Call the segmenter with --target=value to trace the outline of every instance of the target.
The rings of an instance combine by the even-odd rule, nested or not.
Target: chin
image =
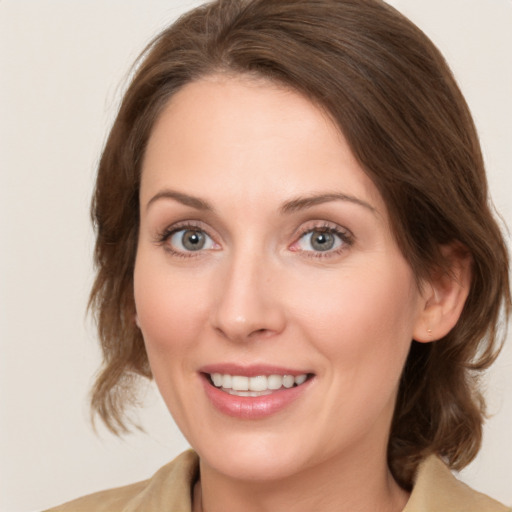
[[[218,442],[207,445],[194,447],[201,458],[201,463],[206,465],[223,475],[233,479],[249,481],[266,481],[279,480],[287,477],[297,472],[297,467],[301,465],[298,459],[301,455],[296,446],[285,447],[278,439],[268,439],[273,436],[264,436],[260,435],[247,436],[233,436],[225,443],[218,437]]]

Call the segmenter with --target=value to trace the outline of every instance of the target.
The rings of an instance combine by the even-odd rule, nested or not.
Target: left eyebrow
[[[155,202],[161,199],[172,199],[184,205],[200,210],[208,211],[213,212],[214,210],[212,206],[206,201],[198,197],[168,189],[166,189],[159,192],[151,198],[148,202],[146,206],[146,211]]]
[[[336,201],[346,201],[363,207],[369,210],[374,214],[377,214],[376,209],[368,203],[354,196],[341,193],[327,193],[323,194],[318,194],[309,196],[299,197],[286,202],[281,206],[281,213],[285,214],[302,210],[325,203]]]

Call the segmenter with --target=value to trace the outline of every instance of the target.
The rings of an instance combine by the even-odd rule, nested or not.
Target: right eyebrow
[[[170,189],[166,189],[159,192],[152,197],[148,202],[146,206],[147,211],[151,205],[157,201],[163,199],[172,199],[186,206],[194,208],[198,210],[214,212],[214,208],[206,201],[200,198],[179,192]]]
[[[299,197],[286,202],[281,208],[282,213],[289,213],[306,209],[321,204],[333,201],[346,201],[361,206],[375,214],[377,213],[376,209],[370,204],[354,196],[336,192],[334,193],[315,194],[310,196]]]

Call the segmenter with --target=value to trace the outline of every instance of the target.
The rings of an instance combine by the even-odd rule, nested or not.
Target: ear
[[[471,281],[471,256],[462,244],[457,243],[441,246],[441,252],[446,262],[446,266],[433,272],[429,280],[423,283],[422,291],[423,301],[423,308],[417,319],[414,330],[414,340],[425,343],[437,340],[449,333],[456,324],[461,314],[470,289]]]
[[[138,314],[136,313],[135,312],[134,319],[136,325],[140,330],[140,325],[138,317]]]

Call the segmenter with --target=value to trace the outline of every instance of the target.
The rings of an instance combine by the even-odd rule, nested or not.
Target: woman
[[[446,468],[461,469],[473,459],[480,447],[484,404],[477,387],[478,375],[494,361],[500,346],[499,317],[510,309],[507,251],[489,208],[483,161],[469,111],[441,55],[417,28],[379,0],[287,0],[227,1],[204,6],[181,18],[150,45],[123,100],[100,162],[93,207],[97,230],[96,258],[98,272],[90,301],[98,316],[105,365],[95,385],[92,405],[114,433],[127,429],[124,413],[134,376],[153,377],[172,415],[194,449],[161,470],[149,481],[87,497],[55,510],[386,510],[507,510],[502,505],[459,484]]]

